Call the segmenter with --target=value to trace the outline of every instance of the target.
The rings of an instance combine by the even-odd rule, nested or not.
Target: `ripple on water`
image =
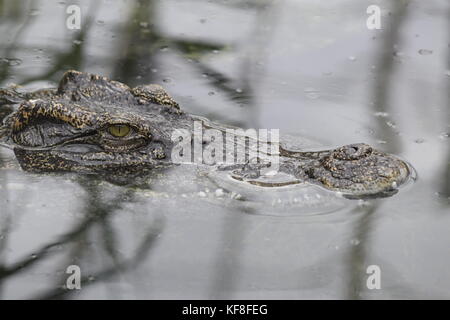
[[[341,193],[331,192],[318,186],[304,183],[300,183],[274,187],[255,185],[248,182],[233,179],[227,171],[211,171],[208,175],[223,191],[223,193],[236,194],[240,195],[238,204],[253,209],[252,212],[257,215],[262,215],[283,217],[296,216],[312,216],[330,214],[342,210],[342,209],[356,206],[357,202],[344,198]],[[237,199],[230,196],[228,199]]]

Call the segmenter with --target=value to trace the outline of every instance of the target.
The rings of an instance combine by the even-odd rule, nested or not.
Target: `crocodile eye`
[[[117,137],[124,137],[128,135],[131,131],[131,129],[128,125],[120,124],[114,124],[116,125],[111,125],[108,127],[108,131],[112,136]]]

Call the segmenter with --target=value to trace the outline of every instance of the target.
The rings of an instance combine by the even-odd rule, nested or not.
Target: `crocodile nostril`
[[[333,153],[333,157],[336,159],[341,160],[357,160],[363,158],[367,156],[372,152],[372,148],[369,146],[365,144],[356,144],[358,145],[353,144],[355,145],[350,145],[344,146],[335,150]]]
[[[343,151],[347,156],[351,157],[355,156],[355,153],[356,155],[359,149],[358,147],[354,146],[349,146],[348,148],[344,148]]]

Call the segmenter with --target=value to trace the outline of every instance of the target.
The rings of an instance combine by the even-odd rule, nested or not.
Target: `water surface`
[[[444,0],[418,1],[329,1],[320,5],[313,1],[200,1],[41,1],[0,1],[0,87],[17,84],[29,89],[54,86],[67,68],[101,74],[131,85],[154,82],[164,85],[185,110],[223,123],[250,128],[278,128],[303,147],[306,140],[328,148],[362,141],[408,160],[418,172],[418,180],[390,198],[353,201],[318,188],[253,189],[228,181],[220,183],[203,171],[191,166],[176,167],[152,177],[148,188],[128,188],[73,174],[26,174],[19,167],[11,150],[0,149],[0,295],[1,299],[26,298],[152,298],[293,299],[450,298],[449,246],[450,202],[449,41],[449,2]],[[79,265],[83,275],[82,290],[64,290],[68,265]],[[81,30],[70,30],[65,27],[66,9],[69,4],[80,5],[82,16]],[[375,3],[382,9],[382,30],[368,30],[366,8]],[[381,272],[381,290],[369,290],[366,285],[369,265],[379,265]]]

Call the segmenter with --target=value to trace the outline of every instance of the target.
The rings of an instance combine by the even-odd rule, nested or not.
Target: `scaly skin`
[[[171,139],[172,132],[178,128],[193,132],[193,122],[200,119],[181,111],[178,104],[159,85],[144,85],[131,88],[124,84],[95,75],[76,71],[67,71],[61,80],[58,89],[42,90],[29,93],[19,93],[11,89],[0,90],[0,104],[19,105],[18,109],[7,118],[0,130],[0,138],[13,147],[18,160],[24,170],[38,172],[62,171],[119,173],[123,175],[143,172],[172,164],[171,153],[174,143]],[[409,178],[410,170],[407,164],[394,156],[376,150],[365,144],[352,144],[335,149],[316,152],[294,151],[279,147],[280,171],[292,175],[300,182],[309,182],[350,196],[359,197],[395,192],[397,187]],[[248,176],[257,177],[262,168],[262,164],[229,166],[230,174],[244,181]],[[124,136],[116,136],[111,133],[111,128],[122,134],[123,125],[130,129]],[[216,127],[225,133],[225,128]]]

